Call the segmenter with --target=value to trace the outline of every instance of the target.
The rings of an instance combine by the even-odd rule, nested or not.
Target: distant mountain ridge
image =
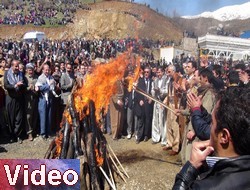
[[[190,16],[182,16],[182,18],[188,19],[207,18],[212,18],[221,21],[241,20],[244,20],[250,18],[250,2],[249,2],[239,5],[226,6],[219,9],[215,11],[211,12],[204,12],[198,15]]]

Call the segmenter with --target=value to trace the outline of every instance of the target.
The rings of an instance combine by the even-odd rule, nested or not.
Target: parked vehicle
[[[37,41],[41,42],[41,41],[46,39],[46,36],[44,32],[34,31],[30,32],[28,32],[24,34],[23,39],[25,41],[29,43],[31,43],[33,41]]]

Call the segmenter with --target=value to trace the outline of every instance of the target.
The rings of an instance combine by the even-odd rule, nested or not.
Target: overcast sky
[[[176,11],[180,16],[195,15],[199,14],[206,11],[213,11],[218,9],[224,6],[232,5],[241,4],[248,2],[247,0],[134,0],[135,2],[140,3],[145,3],[150,4],[150,7],[154,9],[158,8],[159,11],[164,14],[170,16],[172,16],[174,11]]]

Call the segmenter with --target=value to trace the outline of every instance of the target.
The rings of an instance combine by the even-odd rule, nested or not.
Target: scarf
[[[199,87],[198,90],[198,96],[201,95],[203,97],[209,89],[210,90],[213,92],[214,92],[214,91],[212,87],[212,85],[208,84],[210,85],[204,85]]]
[[[10,84],[14,86],[15,85],[18,83],[16,82],[23,81],[23,73],[19,71],[18,72],[17,74],[14,73],[12,68],[10,68],[7,72],[7,79]],[[16,78],[15,76],[16,74]]]

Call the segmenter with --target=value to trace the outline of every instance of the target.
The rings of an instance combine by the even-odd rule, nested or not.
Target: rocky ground
[[[152,145],[150,140],[147,142],[142,142],[136,145],[134,137],[130,140],[125,139],[121,139],[117,141],[112,140],[110,136],[106,135],[107,140],[109,144],[117,155],[120,161],[130,177],[125,184],[122,180],[118,180],[117,189],[136,190],[144,190],[151,190],[171,189],[173,184],[176,173],[180,170],[180,164],[178,161],[178,156],[169,156],[167,152],[162,150],[160,144]],[[25,159],[29,158],[34,159],[42,159],[52,139],[45,141],[38,137],[31,142],[28,140],[24,140],[22,144],[15,143],[9,144],[10,143],[0,144],[0,159],[11,159],[18,158]]]

